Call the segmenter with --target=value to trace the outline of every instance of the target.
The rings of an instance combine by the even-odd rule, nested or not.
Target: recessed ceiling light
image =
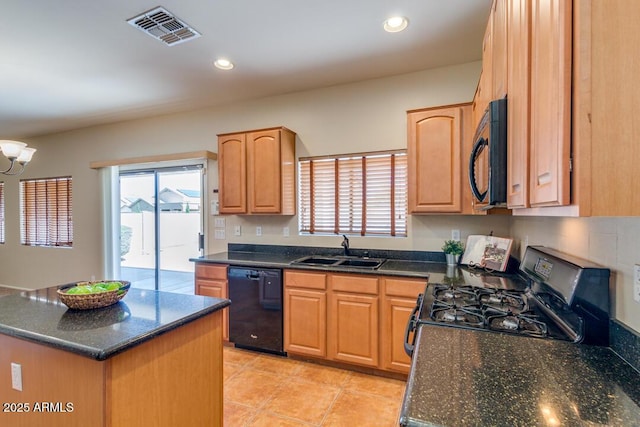
[[[400,16],[395,16],[386,20],[383,25],[385,31],[390,32],[399,32],[407,28],[408,24],[407,18]]]
[[[234,64],[230,61],[224,58],[218,58],[214,63],[215,67],[216,67],[223,70],[230,70],[234,68]]]

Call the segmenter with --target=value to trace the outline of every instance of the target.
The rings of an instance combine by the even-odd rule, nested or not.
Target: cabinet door
[[[462,108],[457,106],[448,108],[413,111],[408,114],[408,149],[409,171],[409,213],[460,213],[462,209],[461,186],[462,167],[461,162]]]
[[[395,278],[386,278],[381,281],[385,293],[382,305],[382,324],[381,345],[382,369],[405,373],[409,372],[411,359],[404,350],[404,337],[406,326],[419,294],[425,291],[426,280]]]
[[[281,213],[281,168],[280,145],[280,130],[267,130],[265,131],[253,132],[248,134],[247,141],[248,179],[249,209],[251,213]]]
[[[383,301],[383,309],[382,365],[382,369],[408,373],[412,359],[407,355],[404,349],[404,337],[406,326],[412,311],[416,304],[416,299],[396,297],[385,297]]]
[[[548,206],[567,205],[570,201],[570,156],[571,104],[572,2],[563,0],[536,0],[531,2],[531,96],[530,117],[531,121],[530,184],[530,206]]]
[[[199,295],[225,299],[228,298],[228,282],[225,280],[219,280],[196,278],[196,295]],[[223,310],[223,338],[226,342],[229,340],[228,325],[228,307]]]
[[[507,130],[508,134],[507,143],[508,168],[507,175],[507,203],[509,208],[517,208],[528,207],[528,184],[529,111],[529,33],[530,25],[529,0],[511,0],[508,12],[508,74],[509,90],[507,114],[508,118]]]
[[[219,197],[220,213],[227,214],[238,214],[247,213],[246,156],[246,138],[245,134],[237,134],[233,135],[223,135],[219,137],[218,142]]]
[[[317,290],[290,288],[285,286],[284,297],[284,347],[287,352],[326,358],[326,292]]]
[[[491,14],[492,28],[491,40],[492,44],[491,52],[492,72],[492,99],[498,99],[503,98],[507,95],[508,79],[507,69],[508,51],[507,46],[508,36],[507,38],[508,24],[507,17],[509,5],[509,0],[494,0]]]
[[[378,350],[378,297],[371,295],[340,293],[330,293],[330,303],[328,323],[328,333],[329,359],[373,367],[377,367],[379,363]]]
[[[478,115],[476,123],[476,128],[479,123],[493,95],[493,80],[492,69],[493,65],[492,52],[492,25],[493,21],[490,16],[484,36],[482,47],[482,68],[478,90],[478,102],[477,111]]]

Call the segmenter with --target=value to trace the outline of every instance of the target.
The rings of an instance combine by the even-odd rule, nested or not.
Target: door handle
[[[481,153],[485,146],[488,146],[489,142],[486,138],[480,137],[476,142],[473,147],[469,162],[469,180],[472,192],[476,199],[480,202],[484,201],[484,200],[488,192],[481,192],[478,188],[475,176],[475,166],[476,160],[480,153]]]

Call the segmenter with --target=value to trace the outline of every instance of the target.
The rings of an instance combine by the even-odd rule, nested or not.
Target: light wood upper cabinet
[[[508,40],[508,17],[510,0],[494,0],[490,17],[491,25],[491,74],[492,82],[491,99],[497,99],[504,98],[507,94],[508,80],[507,66],[508,54],[508,50],[507,46]]]
[[[531,48],[530,145],[529,165],[530,169],[530,192],[529,197],[531,206],[561,206],[570,204],[570,159],[571,137],[571,69],[572,39],[572,2],[565,0],[536,0],[531,2]]]
[[[218,135],[219,186],[220,212],[224,214],[269,214],[294,215],[296,210],[295,154],[295,133],[286,128],[280,127],[233,134]]]
[[[507,110],[508,121],[507,128],[507,159],[507,204],[509,208],[523,208],[529,206],[529,108],[530,97],[529,92],[529,44],[530,22],[530,0],[510,0],[508,10],[507,79],[509,83],[508,87]]]
[[[491,14],[489,19],[483,40],[482,49],[482,68],[477,93],[477,100],[476,117],[474,117],[474,130],[478,125],[493,96],[493,73],[492,42],[492,28],[493,20]]]
[[[464,138],[470,138],[471,104],[409,111],[408,120],[409,202],[409,212],[413,214],[420,213],[464,213],[463,202],[463,185],[468,186],[468,182],[463,183],[466,167],[463,169],[462,151]]]
[[[219,197],[220,213],[227,214],[242,214],[247,212],[246,191],[247,191],[246,178],[246,134],[240,133],[238,134],[220,135],[218,139],[218,160],[219,182]]]
[[[640,12],[640,2],[632,0],[582,1],[574,1],[574,97],[573,101],[574,175],[572,192],[574,205],[579,215],[610,216],[640,216],[640,145],[636,139],[640,127],[640,87],[637,83],[640,69],[637,52],[640,45],[640,30],[637,23]]]

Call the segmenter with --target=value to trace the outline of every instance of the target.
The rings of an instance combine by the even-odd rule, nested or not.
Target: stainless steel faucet
[[[349,239],[345,236],[347,235],[343,235],[343,240],[341,244],[342,247],[343,245],[344,250],[344,254],[345,256],[349,256]]]

